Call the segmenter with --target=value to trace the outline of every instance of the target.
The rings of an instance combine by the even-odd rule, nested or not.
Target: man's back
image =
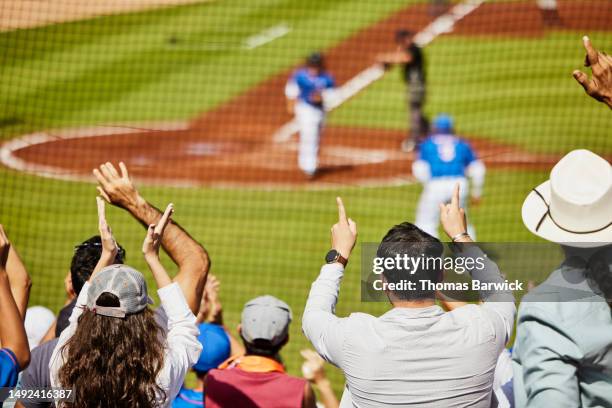
[[[563,407],[577,406],[588,407],[611,406],[612,400],[612,313],[604,298],[594,292],[584,274],[584,270],[564,264],[550,275],[548,279],[524,297],[519,309],[515,345],[513,354],[514,366],[514,390],[517,406],[542,407],[552,406]]]
[[[343,359],[339,363],[346,376],[348,390],[355,405],[361,407],[406,406],[417,404],[421,407],[489,407],[493,375],[498,356],[504,346],[505,339],[503,323],[496,312],[481,306],[469,305],[447,313],[437,306],[418,309],[406,308],[395,308],[378,318],[360,313],[350,315],[343,324],[345,330]]]

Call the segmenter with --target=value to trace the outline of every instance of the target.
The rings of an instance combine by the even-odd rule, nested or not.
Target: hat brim
[[[530,232],[546,240],[557,243],[569,246],[587,248],[605,246],[612,243],[612,226],[600,231],[586,234],[577,234],[566,231],[558,227],[549,216],[545,217],[540,226],[536,231],[538,224],[548,209],[546,203],[550,203],[551,191],[550,179],[535,188],[545,198],[546,204],[533,190],[526,198],[522,207],[522,219],[524,224]]]

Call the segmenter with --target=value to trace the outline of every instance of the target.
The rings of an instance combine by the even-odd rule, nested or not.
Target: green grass
[[[612,120],[609,109],[589,98],[571,76],[573,70],[580,67],[584,58],[580,33],[555,33],[537,39],[504,39],[500,38],[444,36],[437,39],[425,49],[428,66],[428,98],[426,110],[429,115],[447,111],[455,117],[458,131],[465,135],[490,138],[500,141],[516,144],[532,151],[545,152],[564,152],[577,148],[587,148],[599,153],[612,153],[610,131]],[[400,129],[406,129],[405,87],[398,71],[394,70],[388,73],[383,79],[330,115],[330,124],[337,125]],[[593,43],[604,49],[612,49],[612,33],[590,33]]]
[[[381,2],[362,0],[313,0],[306,3],[295,0],[223,0],[153,11],[104,17],[88,20],[0,34],[0,125],[5,136],[42,128],[73,125],[190,118],[229,99],[271,75],[298,63],[310,51],[329,47],[352,33],[417,0],[392,0]],[[289,34],[273,42],[250,51],[240,48],[245,39],[281,22],[293,29]],[[175,45],[168,42],[169,38],[177,38]]]

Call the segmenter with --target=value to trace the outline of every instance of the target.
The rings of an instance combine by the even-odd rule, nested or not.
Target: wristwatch
[[[325,257],[325,260],[327,264],[332,264],[337,262],[343,265],[345,268],[348,262],[348,259],[344,258],[337,250],[333,249],[331,249],[327,254]]]

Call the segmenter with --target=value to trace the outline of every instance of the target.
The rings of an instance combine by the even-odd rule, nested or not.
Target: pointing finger
[[[459,206],[459,200],[460,188],[460,184],[458,183],[456,183],[453,193],[451,201],[451,208],[458,208]]]
[[[592,45],[592,44],[588,36],[584,36],[583,39],[583,43],[587,53],[586,59],[585,66],[592,66],[598,64],[598,53]]]
[[[338,207],[339,217],[339,222],[347,224],[348,222],[346,214],[346,212],[342,199],[338,196],[336,199]]]

